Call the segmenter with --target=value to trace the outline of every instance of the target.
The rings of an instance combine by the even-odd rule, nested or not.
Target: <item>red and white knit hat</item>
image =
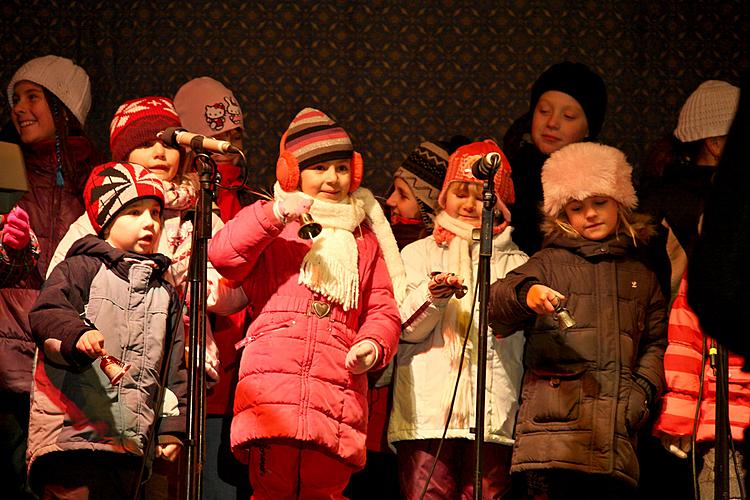
[[[483,184],[482,180],[476,178],[472,172],[472,167],[476,161],[488,153],[495,152],[500,154],[502,159],[501,165],[494,178],[494,190],[499,202],[507,205],[515,202],[515,195],[513,182],[511,178],[511,166],[505,155],[496,143],[491,139],[460,146],[449,158],[447,171],[438,200],[441,207],[445,209],[448,187],[452,182],[463,182]]]
[[[110,148],[112,159],[116,161],[127,161],[130,152],[146,143],[157,139],[156,134],[169,127],[180,127],[181,123],[172,101],[166,97],[150,96],[127,101],[117,109],[110,126]]]
[[[627,161],[624,153],[613,147],[591,142],[581,142],[570,144],[551,154],[542,167],[541,178],[544,196],[544,213],[550,217],[557,217],[570,200],[583,200],[592,196],[608,196],[627,208],[632,209],[637,206],[637,197],[631,181],[632,167]]]
[[[161,180],[144,167],[135,163],[115,162],[109,162],[93,168],[84,189],[84,200],[88,216],[93,227],[100,237],[103,233],[106,227],[126,205],[136,200],[146,198],[152,198],[157,200],[163,209],[165,202],[165,194]]]
[[[243,114],[238,102],[233,93],[220,82],[208,76],[204,76],[188,81],[177,92],[174,99],[174,106],[184,127],[190,132],[210,137],[238,128],[243,129]]]
[[[362,178],[362,165],[361,156],[355,152],[350,138],[346,131],[324,113],[316,109],[310,108],[305,108],[297,114],[282,137],[280,144],[280,155],[277,163],[276,176],[282,189],[287,192],[295,191],[298,187],[300,171],[307,167],[323,162],[339,159],[352,159],[350,193],[358,188]]]

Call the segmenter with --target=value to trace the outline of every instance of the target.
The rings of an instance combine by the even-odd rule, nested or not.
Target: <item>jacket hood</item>
[[[617,236],[612,236],[600,241],[593,241],[567,233],[550,217],[545,217],[542,226],[544,238],[543,248],[550,247],[566,248],[585,257],[602,254],[602,249],[605,245],[609,254],[620,255],[626,253],[629,249],[645,243],[658,232],[649,215],[636,213],[631,214],[631,223],[636,235],[636,242],[627,234],[622,233]]]
[[[132,265],[137,262],[151,262],[155,270],[154,277],[160,277],[170,265],[170,260],[165,256],[159,253],[151,254],[140,254],[124,251],[113,247],[105,241],[94,235],[86,235],[74,243],[71,247],[66,256],[68,258],[78,255],[85,255],[99,259],[110,269],[123,279],[127,279],[129,270]]]

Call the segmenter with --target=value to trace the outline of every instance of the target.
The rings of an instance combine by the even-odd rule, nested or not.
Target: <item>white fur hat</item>
[[[690,142],[712,137],[727,135],[735,115],[738,105],[740,93],[740,89],[724,81],[714,80],[709,80],[702,83],[688,98],[682,107],[679,116],[677,126],[674,132],[675,137],[683,142]]]
[[[86,118],[91,106],[91,88],[89,78],[85,70],[69,59],[52,55],[47,55],[30,60],[18,69],[11,79],[7,89],[9,104],[13,109],[13,95],[16,83],[26,80],[37,84],[47,89],[58,98],[73,114],[82,126],[85,122]]]
[[[551,217],[556,217],[570,200],[581,200],[593,196],[609,196],[630,210],[637,206],[637,197],[631,181],[632,167],[627,161],[625,155],[618,149],[600,144],[588,142],[581,142],[568,145],[553,153],[544,164],[541,176],[544,198],[544,213]]]

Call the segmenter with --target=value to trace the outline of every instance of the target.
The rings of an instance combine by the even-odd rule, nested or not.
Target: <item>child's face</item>
[[[346,159],[338,159],[316,164],[306,168],[300,173],[300,190],[304,193],[317,199],[338,202],[343,200],[347,197],[351,181],[350,160]]]
[[[563,92],[555,91],[547,91],[540,97],[534,110],[531,129],[531,137],[533,142],[542,153],[550,154],[569,144],[580,141],[588,135],[588,125],[586,116],[583,109],[575,98]]]
[[[445,211],[452,217],[461,220],[470,224],[476,225],[481,222],[481,215],[483,206],[482,197],[482,186],[474,183],[460,182],[454,182],[449,185],[446,195]]]
[[[128,162],[140,164],[146,168],[162,181],[171,181],[176,175],[180,165],[180,153],[178,149],[173,148],[166,146],[159,138],[145,143],[141,146],[131,151],[128,157]]]
[[[53,117],[42,87],[34,83],[24,80],[16,84],[13,93],[12,100],[13,104],[11,117],[12,121],[24,144],[33,144],[45,140],[54,139],[56,130]]]
[[[394,179],[394,190],[385,203],[391,210],[391,216],[398,216],[409,219],[418,219],[420,216],[419,206],[412,190],[406,182],[399,176]]]
[[[106,241],[115,248],[141,254],[153,253],[156,249],[161,228],[161,207],[156,200],[149,198],[143,198],[135,201],[127,205],[116,217],[107,230]]]
[[[213,136],[214,139],[229,142],[234,146],[241,150],[243,149],[242,136],[242,129],[236,128],[231,130],[223,132]],[[212,155],[212,159],[218,163],[229,163],[236,164],[239,159],[239,154],[220,154],[216,153]]]
[[[604,239],[614,233],[618,225],[619,207],[616,201],[609,197],[605,196],[592,196],[580,201],[576,200],[568,202],[564,209],[570,225],[582,236],[587,239],[597,241]]]

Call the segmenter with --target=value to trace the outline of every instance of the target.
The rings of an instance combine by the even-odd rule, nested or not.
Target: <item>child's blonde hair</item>
[[[618,239],[622,236],[630,237],[635,247],[641,237],[635,226],[638,222],[634,212],[620,203],[613,199],[613,201],[617,204],[618,220],[614,230],[615,237]],[[550,218],[550,222],[556,226],[567,235],[574,238],[584,238],[570,223],[563,207],[554,218]]]

